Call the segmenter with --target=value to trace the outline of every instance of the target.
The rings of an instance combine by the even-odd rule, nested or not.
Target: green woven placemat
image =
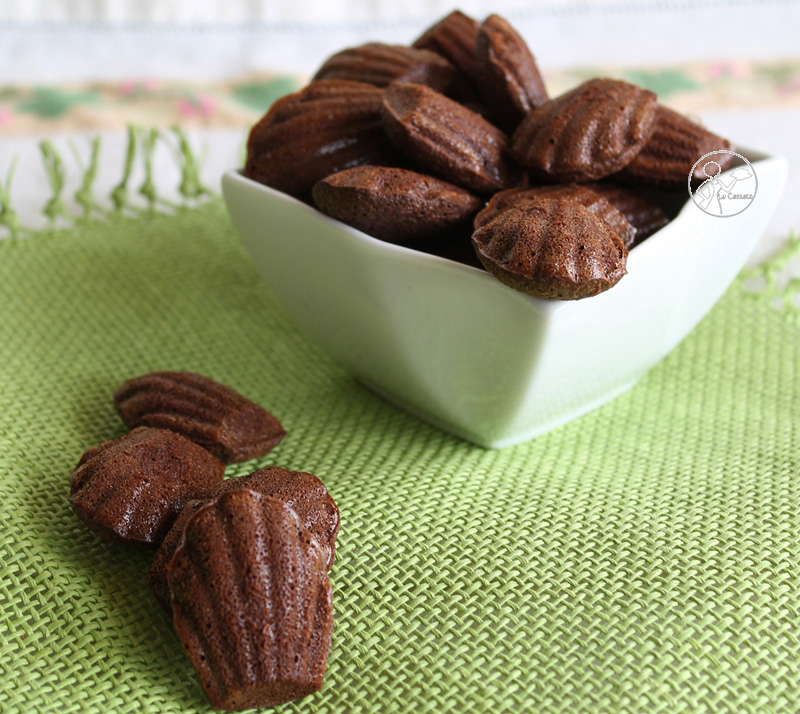
[[[167,618],[150,595],[144,577],[151,554],[121,550],[94,537],[74,516],[67,501],[69,475],[83,450],[124,431],[111,403],[111,393],[126,378],[155,369],[196,370],[232,386],[277,413],[290,435],[265,459],[228,468],[231,476],[271,463],[319,474],[335,497],[343,513],[337,560],[333,570],[336,628],[324,690],[281,710],[303,712],[796,712],[800,698],[800,335],[795,319],[736,284],[689,338],[633,390],[587,416],[519,447],[492,452],[461,442],[389,406],[359,386],[286,323],[239,246],[219,198],[195,210],[87,223],[77,228],[0,242],[0,543],[0,709],[4,712],[202,712],[210,710]]]

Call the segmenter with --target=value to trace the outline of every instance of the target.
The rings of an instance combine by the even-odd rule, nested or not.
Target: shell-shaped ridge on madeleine
[[[532,296],[547,299],[569,300],[593,296],[613,286],[626,272],[627,251],[620,237],[603,221],[579,203],[568,199],[541,197],[535,200],[528,200],[509,207],[473,234],[473,244],[478,255],[487,270],[508,286]]]
[[[314,76],[313,81],[338,79],[364,82],[380,87],[384,87],[395,81],[405,81],[428,85],[439,91],[445,91],[455,80],[458,71],[446,58],[426,49],[373,42],[359,46],[345,49],[327,59]]]
[[[285,503],[295,511],[302,524],[317,541],[325,557],[326,568],[330,570],[335,558],[335,543],[340,524],[340,515],[337,505],[320,479],[310,473],[293,471],[276,466],[268,466],[245,476],[229,478],[216,485],[203,500],[195,500],[186,504],[156,553],[148,572],[148,583],[159,604],[166,610],[170,610],[170,596],[166,574],[167,566],[174,554],[189,518],[209,500],[229,491],[239,488],[248,488],[268,497],[277,499]]]
[[[506,131],[513,132],[528,112],[548,101],[548,94],[534,57],[525,41],[507,21],[493,13],[480,26],[476,42],[476,52],[480,92],[498,120],[500,126]]]
[[[588,188],[604,198],[617,210],[622,214],[635,230],[634,243],[638,244],[668,223],[669,219],[663,209],[642,193],[634,188],[606,181],[603,182],[586,184]]]
[[[465,189],[437,178],[402,168],[370,166],[361,166],[341,171],[318,182],[313,189],[313,198],[318,208],[326,214],[358,229],[388,242],[403,244],[425,237],[437,238],[444,232],[469,220],[483,202]]]
[[[246,488],[226,492],[201,507],[189,518],[180,543],[167,569],[175,629],[196,671],[205,694],[214,707],[231,710],[272,706],[301,697],[321,689],[331,640],[332,622],[331,590],[321,549],[288,505]]]
[[[278,100],[251,130],[248,138],[245,171],[247,177],[309,203],[313,185],[322,178],[343,169],[363,164],[395,164],[401,161],[385,135],[380,114],[382,89],[370,84],[345,80],[319,80],[301,90]]]
[[[286,434],[278,419],[261,407],[228,387],[201,375],[185,372],[162,371],[148,374],[127,381],[114,395],[115,405],[122,419],[129,428],[143,425],[175,431],[194,441],[227,463],[242,461],[264,455],[281,441]]]
[[[81,459],[70,479],[70,502],[78,517],[91,529],[112,542],[142,547],[159,545],[188,501],[204,497],[224,478],[224,464],[210,453],[185,437],[171,431],[140,426],[120,438],[102,444],[88,451]]]
[[[657,101],[654,93],[620,80],[601,78],[591,80],[568,92],[545,103],[529,112],[518,127],[512,139],[512,151],[517,161],[542,179],[558,182],[582,182],[596,180],[620,170],[632,160],[654,131]]]
[[[413,47],[432,51],[444,57],[460,70],[466,79],[473,84],[477,84],[476,44],[478,29],[478,22],[461,11],[455,10],[430,27],[413,43]]]
[[[655,128],[651,136],[631,162],[619,174],[620,179],[635,185],[665,190],[685,190],[690,173],[699,159],[709,153],[720,150],[732,151],[732,144],[727,140],[709,131],[702,126],[675,111],[659,105],[656,110]],[[716,154],[715,161],[723,171],[735,159],[732,153]],[[702,172],[702,165],[697,165],[692,176],[693,183],[699,183],[707,178]]]
[[[368,83],[345,80],[327,80],[314,82],[301,90],[278,99],[256,126],[262,122],[274,125],[280,124],[298,116],[326,112],[332,119],[345,118],[350,121],[360,116],[369,117],[373,115],[380,100],[381,91],[376,87]],[[248,138],[252,145],[256,146],[262,137],[260,132],[251,132]]]
[[[474,218],[474,228],[477,230],[509,207],[528,200],[534,200],[540,197],[561,198],[576,201],[607,223],[622,240],[626,248],[630,248],[636,236],[636,230],[621,212],[598,193],[585,184],[556,184],[532,187],[511,189],[494,195],[482,211]]]
[[[505,134],[478,114],[426,86],[410,83],[393,83],[383,93],[382,115],[387,135],[396,147],[431,173],[464,188],[478,192],[491,193],[518,185],[523,181],[523,173],[508,154],[508,142]]]

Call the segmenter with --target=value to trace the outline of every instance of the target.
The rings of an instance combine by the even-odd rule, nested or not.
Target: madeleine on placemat
[[[110,541],[124,545],[153,546],[161,543],[186,502],[205,497],[224,478],[224,464],[209,452],[181,435],[165,429],[139,427],[119,438],[104,442],[85,453],[71,475],[69,500],[76,514],[89,528]]]
[[[207,495],[204,500],[193,500],[186,505],[161,544],[148,571],[148,583],[156,599],[165,610],[170,611],[170,596],[167,580],[167,566],[174,554],[189,518],[208,501],[226,492],[239,488],[248,488],[268,497],[277,499],[289,505],[297,514],[302,524],[317,540],[325,556],[326,566],[329,570],[334,562],[336,537],[339,529],[340,519],[338,507],[320,479],[310,473],[293,471],[275,466],[269,466],[245,476],[230,478],[219,483]]]
[[[332,595],[322,550],[287,504],[242,487],[223,494],[197,510],[188,520],[181,541],[167,568],[174,626],[210,703],[218,709],[235,710],[273,706],[302,697],[321,689],[326,668],[333,624]]]
[[[227,463],[249,460],[266,454],[283,439],[286,433],[277,418],[258,405],[228,387],[201,375],[187,372],[173,372],[164,371],[151,373],[126,381],[114,395],[115,405],[124,423],[130,428],[142,425],[172,430],[196,442]]]

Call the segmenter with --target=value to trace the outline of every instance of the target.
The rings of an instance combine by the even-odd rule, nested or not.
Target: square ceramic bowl
[[[578,301],[544,301],[513,291],[482,270],[384,242],[327,217],[294,199],[232,171],[223,176],[223,194],[234,225],[263,280],[295,325],[370,389],[400,407],[453,434],[485,447],[499,448],[525,441],[582,415],[621,394],[680,343],[724,293],[755,247],[779,198],[788,171],[785,159],[744,151],[757,173],[758,191],[750,207],[734,217],[714,217],[703,212],[688,199],[671,222],[629,253],[627,276],[605,293]]]

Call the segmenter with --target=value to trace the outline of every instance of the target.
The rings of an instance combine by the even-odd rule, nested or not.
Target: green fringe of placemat
[[[113,207],[112,214],[118,216],[128,213],[141,213],[141,211],[172,210],[189,207],[210,196],[213,192],[201,181],[201,165],[183,129],[176,125],[167,132],[158,129],[129,125],[127,130],[128,138],[121,179],[110,191],[108,198]],[[49,139],[40,143],[42,161],[49,183],[51,193],[42,210],[53,226],[59,218],[71,223],[106,217],[107,213],[96,196],[94,189],[101,154],[101,137],[91,139],[88,159],[84,158],[73,142],[69,145],[82,179],[73,199],[82,208],[79,215],[69,213],[64,196],[66,173],[65,160]],[[182,198],[182,204],[171,202],[162,197],[156,187],[153,174],[153,155],[158,142],[167,144],[180,170],[181,178],[177,190]],[[4,180],[0,182],[0,226],[7,229],[12,240],[35,234],[34,230],[23,226],[12,202],[12,187],[17,161],[12,159]],[[131,203],[131,176],[137,160],[143,169],[144,179],[136,191],[146,202],[146,208],[140,210]]]

